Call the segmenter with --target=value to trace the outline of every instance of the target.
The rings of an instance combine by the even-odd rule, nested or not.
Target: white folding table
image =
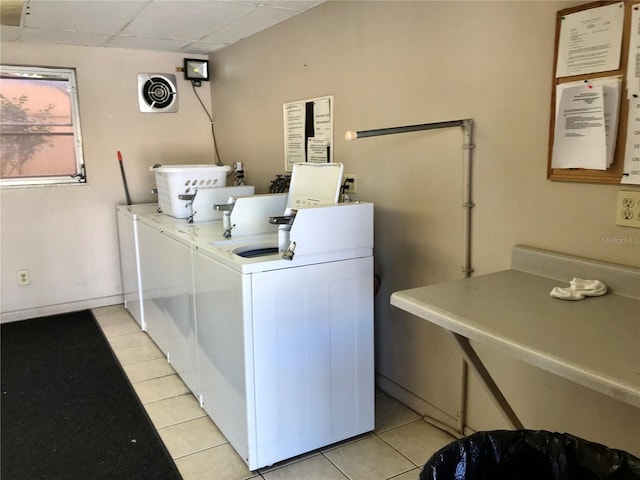
[[[640,285],[640,269],[516,246],[514,250],[514,269],[396,292],[391,295],[392,305],[444,328],[452,333],[470,367],[474,369],[507,420],[516,428],[524,427],[469,342],[474,342],[496,348],[525,362],[640,408],[640,300],[637,295]],[[576,301],[567,301],[554,298],[548,295],[554,286],[568,287],[568,281],[559,280],[566,272],[589,273],[600,276],[614,285],[607,295]]]

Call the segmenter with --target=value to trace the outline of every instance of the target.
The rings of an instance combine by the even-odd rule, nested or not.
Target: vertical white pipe
[[[460,383],[460,391],[458,407],[457,424],[456,430],[460,436],[464,436],[464,432],[466,423],[466,408],[467,392],[468,388],[467,384],[468,374],[468,365],[465,359],[461,358]]]
[[[474,148],[472,130],[473,122],[470,118],[463,121],[464,137],[463,194],[463,206],[464,210],[463,227],[463,264],[462,268],[465,278],[470,277],[473,270],[471,266],[471,210],[474,206],[472,199],[472,153]],[[461,358],[460,383],[460,390],[458,406],[457,429],[460,435],[464,436],[466,420],[466,404],[468,388],[468,365],[465,359]]]
[[[462,126],[464,130],[464,141],[463,148],[465,152],[463,170],[463,205],[464,210],[463,219],[463,261],[462,270],[465,278],[470,277],[473,272],[471,264],[471,209],[475,206],[471,199],[472,195],[472,153],[475,146],[473,142],[473,119],[467,119],[447,122],[438,122],[434,123],[354,132],[350,131],[346,132],[345,139],[349,141],[363,137],[375,136],[408,132]],[[468,364],[463,357],[461,365],[460,394],[458,408],[457,428],[460,435],[464,435],[464,431],[466,420],[466,404],[468,385]]]
[[[471,264],[471,210],[474,206],[472,199],[472,153],[474,149],[472,131],[473,122],[470,118],[463,121],[464,135],[464,143],[463,147],[465,151],[463,170],[463,206],[464,210],[463,231],[463,272],[465,277],[469,277],[473,271]]]

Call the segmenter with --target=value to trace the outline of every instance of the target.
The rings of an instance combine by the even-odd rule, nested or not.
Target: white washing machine
[[[138,221],[141,214],[155,213],[158,208],[157,204],[130,205],[117,206],[117,222],[119,241],[121,275],[124,301],[124,305],[142,329],[146,330],[144,319],[142,301],[142,288],[141,284],[139,260]]]
[[[142,215],[149,224],[158,227],[169,224],[182,225],[188,228],[190,224],[188,220],[175,218],[168,215],[158,214],[159,206],[155,204],[121,205],[116,207],[119,242],[121,275],[124,301],[125,307],[143,330],[147,330],[144,316],[143,291],[140,264],[140,245],[138,227]],[[213,204],[227,202],[230,196],[251,196],[256,192],[253,186],[242,186],[238,187],[223,187],[212,189],[202,189],[193,201],[193,218],[196,225],[201,221],[211,225],[221,225],[222,213],[214,210]],[[211,223],[212,219],[219,221]]]
[[[193,269],[201,402],[204,408],[252,470],[373,430],[374,422],[373,256],[373,205],[365,202],[299,209],[290,232],[291,241],[297,245],[292,260],[283,259],[280,252],[250,258],[240,257],[236,252],[254,251],[277,245],[277,234],[218,241],[198,241],[194,242]]]
[[[374,430],[373,247],[373,205],[369,203],[335,203],[335,199],[318,199],[322,196],[293,188],[287,196],[268,195],[236,198],[226,220],[187,225],[153,214],[140,215],[138,230],[143,307],[149,336],[160,346],[203,407],[252,471],[306,452]],[[320,174],[337,177],[336,197],[343,169],[338,172],[326,166]],[[269,223],[269,218],[290,217],[286,225]],[[286,232],[286,249],[282,247],[283,228]]]

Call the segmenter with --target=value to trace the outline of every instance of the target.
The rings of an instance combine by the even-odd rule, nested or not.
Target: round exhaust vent
[[[172,113],[178,111],[178,107],[176,81],[175,75],[171,74],[161,74],[148,73],[144,74],[138,74],[138,96],[140,111],[144,113]]]

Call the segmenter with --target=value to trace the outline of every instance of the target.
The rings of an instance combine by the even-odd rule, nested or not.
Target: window
[[[82,150],[76,82],[74,69],[62,68],[27,67],[0,65],[0,186],[63,184],[86,182]]]

